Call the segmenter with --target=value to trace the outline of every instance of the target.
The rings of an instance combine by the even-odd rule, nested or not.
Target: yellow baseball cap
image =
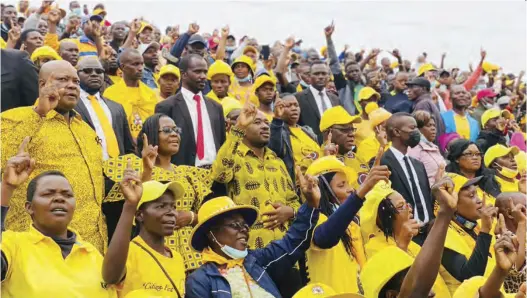
[[[502,116],[507,119],[512,119],[512,114],[507,110],[501,110],[498,108],[492,108],[487,110],[482,114],[481,119],[481,123],[483,128],[484,128],[487,122],[492,119],[497,117]]]
[[[213,198],[202,205],[198,212],[198,224],[193,229],[190,238],[192,248],[200,253],[207,245],[207,232],[209,231],[212,220],[217,217],[228,213],[238,213],[242,215],[247,225],[252,226],[258,217],[259,213],[258,209],[256,207],[248,205],[236,205],[232,200],[232,199],[226,196]]]
[[[243,51],[244,56],[247,52],[254,52],[256,54],[260,53],[259,52],[257,48],[253,46],[246,46]]]
[[[179,81],[180,77],[180,72],[179,68],[171,64],[167,64],[167,65],[162,66],[159,72],[159,78],[167,74],[172,74],[176,76]]]
[[[357,181],[357,173],[353,171],[348,167],[341,161],[334,156],[325,156],[315,160],[307,169],[305,173],[312,176],[316,176],[321,175],[327,173],[336,172],[340,172],[345,174],[347,178],[348,182]]]
[[[359,92],[358,98],[359,102],[363,100],[367,100],[371,98],[371,97],[375,95],[377,98],[377,102],[380,98],[380,94],[372,88],[370,87],[363,87]]]
[[[363,238],[367,241],[370,237],[370,235],[374,234],[378,229],[377,224],[378,208],[381,201],[395,191],[391,187],[391,182],[387,183],[383,180],[380,180],[366,195],[364,204],[360,211],[361,225],[361,230]]]
[[[527,155],[525,151],[522,151],[520,149],[517,155],[515,155],[515,158],[517,165],[519,173],[524,173],[527,169]]]
[[[499,70],[500,67],[499,66],[486,61],[485,60],[482,64],[482,69],[487,73],[489,73],[495,70]]]
[[[231,97],[227,97],[223,99],[222,98],[221,104],[223,108],[224,117],[227,118],[228,114],[235,110],[239,109],[241,110],[242,109],[242,105],[239,100],[236,99]]]
[[[351,116],[342,106],[336,106],[326,110],[323,114],[321,118],[319,127],[321,132],[325,131],[332,126],[337,124],[341,124],[358,123],[362,121],[359,115],[355,116]]]
[[[324,56],[324,55],[327,51],[327,46],[323,46],[320,50],[320,55]]]
[[[427,71],[433,71],[437,69],[430,63],[426,63],[422,65],[421,65],[418,71],[417,76],[421,76],[422,75]]]
[[[241,55],[240,57],[236,58],[234,62],[231,65],[231,70],[234,71],[234,69],[235,65],[239,63],[243,63],[247,65],[252,73],[254,74],[255,70],[255,66],[253,60],[249,57],[245,55]]]
[[[92,14],[93,15],[99,15],[104,14],[105,17],[107,13],[104,9],[100,8],[98,8],[94,10]]]
[[[461,189],[466,188],[472,185],[476,185],[483,177],[481,176],[470,179],[458,174],[448,172],[450,173],[446,173],[447,176],[451,178],[453,183],[454,183],[454,192],[458,194]]]
[[[519,150],[516,146],[508,147],[507,147],[501,144],[497,144],[487,149],[485,154],[484,157],[484,163],[487,168],[488,168],[493,161],[497,158],[505,156],[512,152],[514,156],[515,155],[519,154]]]
[[[388,120],[392,115],[392,114],[383,108],[378,108],[378,109],[371,111],[368,115],[371,125],[372,129],[373,128]]]
[[[365,297],[379,297],[379,294],[383,287],[398,273],[410,267],[415,260],[396,246],[388,246],[378,252],[369,259],[361,270],[360,277],[364,291]],[[362,215],[362,209],[361,211],[361,217]]]
[[[153,32],[153,26],[146,22],[142,21],[141,22],[141,26],[138,33],[141,33],[147,28],[151,29]]]
[[[40,47],[35,50],[34,51],[31,56],[31,61],[34,62],[40,58],[45,58],[43,57],[51,58],[55,60],[62,60],[62,59],[54,49],[48,46],[44,46]]]
[[[399,62],[398,61],[394,61],[390,64],[390,68],[394,69],[399,66]]]
[[[252,87],[253,94],[254,93],[256,93],[256,90],[266,83],[271,83],[274,87],[276,86],[276,82],[275,79],[267,75],[261,75],[257,77]]]
[[[168,183],[164,184],[158,181],[153,180],[143,183],[143,193],[141,198],[138,204],[137,209],[139,209],[142,204],[153,201],[159,198],[168,190],[172,191],[175,199],[177,200],[184,196],[185,191],[181,183],[175,181]]]
[[[218,74],[224,74],[230,77],[233,76],[233,72],[231,68],[228,64],[223,61],[219,60],[216,60],[209,68],[207,74],[207,79],[211,81],[212,77]]]

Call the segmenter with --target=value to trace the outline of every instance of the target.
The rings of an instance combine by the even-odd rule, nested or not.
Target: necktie
[[[93,95],[88,95],[88,99],[90,100],[91,105],[95,112],[103,130],[104,135],[106,143],[107,151],[110,157],[115,157],[119,156],[119,148],[116,136],[111,124],[109,120],[97,98]]]
[[[201,97],[196,94],[193,96],[193,100],[195,100],[197,105],[197,130],[196,149],[197,155],[199,160],[202,160],[204,157],[204,140],[203,125],[202,121],[201,104]]]
[[[324,112],[328,109],[328,108],[326,103],[324,99],[324,94],[321,90],[319,93],[319,94],[322,106],[323,113]]]
[[[408,177],[411,183],[412,190],[413,194],[413,198],[415,205],[414,205],[417,210],[418,218],[420,221],[424,221],[425,218],[423,205],[422,205],[419,194],[415,179],[410,166],[409,161],[407,156],[404,156],[404,160],[405,164],[409,177]]]

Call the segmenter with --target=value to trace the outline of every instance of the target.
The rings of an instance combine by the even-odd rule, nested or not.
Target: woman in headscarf
[[[257,297],[261,298],[282,297],[275,283],[278,279],[287,279],[284,273],[296,263],[309,246],[309,241],[305,241],[310,236],[319,216],[320,191],[315,178],[308,176],[304,178],[300,172],[299,183],[306,202],[299,208],[295,219],[284,237],[280,240],[271,242],[263,248],[254,250],[248,250],[248,243],[250,228],[258,218],[259,213],[257,208],[247,205],[236,205],[229,197],[218,197],[205,202],[199,211],[198,217],[199,222],[194,228],[191,235],[191,245],[197,251],[202,253],[204,264],[187,278],[186,285],[186,298],[200,298],[215,297],[219,294],[234,297]]]
[[[128,293],[139,290],[147,291],[150,296],[167,296],[184,298],[185,269],[182,255],[165,245],[165,238],[173,235],[176,228],[176,201],[185,194],[183,186],[177,181],[164,184],[157,181],[150,181],[142,183],[138,175],[131,167],[131,160],[128,160],[123,180],[120,184],[125,201],[120,219],[105,256],[102,271],[104,281],[109,284],[123,283],[120,292],[121,297],[125,297]],[[130,241],[134,219],[138,234]]]
[[[446,168],[447,172],[456,174],[464,177],[470,179],[477,177],[482,176],[478,183],[479,188],[483,191],[495,197],[500,193],[498,184],[494,177],[494,173],[485,167],[483,165],[482,157],[483,155],[477,145],[473,142],[463,139],[457,139],[450,144],[449,148],[448,159],[450,162]],[[490,201],[494,202],[493,197]]]
[[[184,196],[175,201],[178,212],[177,227],[172,237],[165,237],[166,245],[181,254],[185,262],[185,270],[189,272],[198,268],[201,264],[201,259],[198,253],[191,252],[188,238],[193,225],[197,224],[197,212],[205,197],[209,195],[212,182],[210,178],[210,170],[189,166],[178,166],[171,162],[172,157],[180,151],[180,136],[181,130],[170,117],[158,113],[146,119],[138,136],[138,157],[132,154],[121,156],[107,160],[104,165],[105,175],[116,183],[121,181],[126,165],[126,160],[131,159],[133,170],[142,173],[141,181],[145,182],[150,180],[161,181],[177,181],[181,183],[185,191]],[[110,192],[107,196],[107,201],[116,201],[124,199],[118,184],[114,184]]]

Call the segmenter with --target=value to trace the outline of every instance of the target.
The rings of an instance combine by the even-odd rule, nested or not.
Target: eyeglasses
[[[173,132],[179,135],[181,135],[182,131],[183,130],[179,127],[164,127],[160,129],[159,132],[162,132],[167,135],[171,134]]]
[[[248,231],[249,230],[249,226],[245,223],[236,222],[232,222],[227,224],[226,224],[223,226],[229,227],[238,231],[240,231],[244,230],[244,229]]]
[[[353,127],[334,127],[336,126],[332,127],[332,129],[335,129],[340,131],[345,134],[347,134],[351,132],[354,133],[357,131],[357,128]]]
[[[104,73],[104,69],[98,68],[86,68],[78,70],[81,71],[87,74],[92,74],[94,72],[97,74],[102,74]]]
[[[480,152],[468,152],[466,153],[462,153],[461,156],[464,157],[480,158],[484,155]]]

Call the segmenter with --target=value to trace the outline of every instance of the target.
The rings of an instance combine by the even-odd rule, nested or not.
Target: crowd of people
[[[526,297],[526,224],[527,178],[526,91],[523,71],[515,75],[486,60],[487,52],[482,48],[478,65],[466,69],[445,67],[446,54],[438,61],[429,61],[425,52],[413,62],[396,49],[389,53],[393,58],[379,58],[381,50],[351,52],[348,46],[339,54],[332,37],[336,27],[333,23],[319,31],[326,43],[320,50],[302,47],[302,41],[291,37],[270,45],[260,44],[255,37],[231,35],[228,25],[211,33],[202,32],[198,23],[189,24],[185,32],[178,24],[162,30],[148,19],[114,20],[101,3],[91,9],[73,0],[66,9],[51,1],[42,1],[39,7],[32,7],[27,0],[20,0],[16,6],[1,4],[1,169],[1,294],[5,297],[252,297],[365,297],[369,298],[412,297]]]

